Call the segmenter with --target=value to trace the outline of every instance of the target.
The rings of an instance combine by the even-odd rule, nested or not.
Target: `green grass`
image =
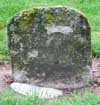
[[[9,58],[9,52],[7,44],[7,35],[6,28],[7,30],[7,25],[11,17],[21,10],[34,6],[50,6],[59,5],[68,6],[78,9],[84,13],[85,13],[85,14],[89,21],[91,28],[91,37],[92,53],[98,55],[100,55],[100,33],[99,35],[100,31],[100,0],[0,0],[0,61],[7,61],[11,60]]]
[[[51,101],[43,99],[39,99],[39,98],[35,96],[29,97],[30,96],[24,97],[26,96],[21,96],[15,95],[15,93],[11,91],[7,92],[1,93],[0,98],[0,105],[100,105],[100,94],[98,94],[91,92],[87,92],[83,94],[85,95],[77,94],[71,94],[73,95],[69,97],[65,97],[65,96],[61,99],[57,99],[57,98]]]
[[[8,41],[7,37],[7,33],[6,28],[2,28],[4,29],[0,30],[0,61],[9,61],[9,57],[8,44],[7,39]]]

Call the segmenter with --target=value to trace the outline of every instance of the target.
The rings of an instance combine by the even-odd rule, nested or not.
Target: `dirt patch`
[[[93,81],[92,86],[91,86],[94,91],[99,92],[100,92],[100,57],[96,57],[92,59],[92,70],[91,70]]]
[[[4,89],[9,86],[9,85],[13,80],[12,75],[11,64],[4,64],[0,63],[0,92],[3,88]],[[91,89],[92,89],[97,92],[100,92],[100,57],[96,57],[92,59],[92,65],[91,74],[93,78],[93,82],[91,84]]]
[[[11,66],[10,64],[4,64],[0,63],[0,91],[8,87],[8,86],[12,81],[12,75],[11,77],[12,73]]]

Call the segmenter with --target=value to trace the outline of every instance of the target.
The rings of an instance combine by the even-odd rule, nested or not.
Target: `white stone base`
[[[62,96],[63,94],[64,93],[60,90],[54,89],[52,88],[40,87],[32,85],[20,83],[12,83],[10,86],[14,91],[20,94],[27,96],[32,96],[33,95],[34,96],[35,95],[39,97],[39,98],[43,98],[47,99],[52,98],[59,96]]]

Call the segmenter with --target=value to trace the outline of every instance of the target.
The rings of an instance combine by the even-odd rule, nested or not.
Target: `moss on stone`
[[[54,20],[54,16],[53,15],[49,13],[45,13],[44,15],[47,21],[48,24],[49,22],[49,24]]]
[[[20,13],[21,14],[21,18],[16,21],[18,28],[18,29],[21,33],[25,33],[30,29],[30,25],[32,18],[33,15],[36,9],[33,7],[32,8],[25,10]]]
[[[22,13],[22,16],[28,16],[34,13],[36,10],[33,6],[32,8],[30,8],[26,10],[25,9]]]
[[[25,17],[20,18],[17,22],[18,30],[21,32],[26,32],[30,27],[29,28],[29,23],[30,23],[32,18],[33,17],[29,16],[27,17],[23,18]]]

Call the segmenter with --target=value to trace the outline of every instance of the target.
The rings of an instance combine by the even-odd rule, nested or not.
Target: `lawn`
[[[10,60],[8,47],[7,42],[8,44],[7,39],[7,25],[11,17],[15,15],[18,12],[24,9],[31,8],[29,7],[36,6],[51,6],[58,5],[69,6],[77,9],[83,12],[87,17],[91,27],[91,37],[92,53],[95,55],[100,55],[100,27],[99,29],[100,25],[100,0],[43,0],[45,1],[41,0],[0,0],[0,61],[8,61]]]
[[[73,94],[69,97],[65,97],[65,96],[61,99],[59,99],[55,98],[54,100],[49,100],[51,101],[43,99],[39,99],[39,98],[35,96],[30,97],[28,96],[29,97],[22,96],[24,97],[16,95],[14,92],[11,91],[7,92],[6,90],[5,94],[1,93],[0,98],[0,105],[100,105],[100,95],[92,92],[87,92],[83,94],[85,95],[77,94]]]

